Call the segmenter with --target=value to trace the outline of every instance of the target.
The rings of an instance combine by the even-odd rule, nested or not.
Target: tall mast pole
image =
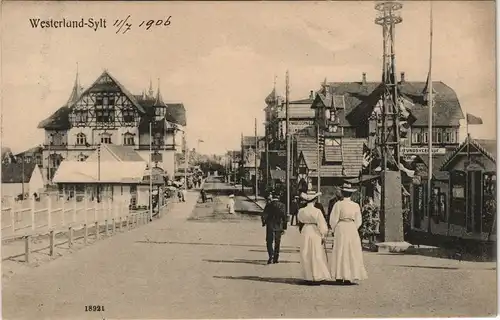
[[[433,194],[432,185],[433,165],[432,150],[433,142],[432,144],[433,136],[432,132],[433,128],[433,93],[432,70],[432,58],[433,36],[433,21],[432,0],[430,3],[430,45],[429,62],[428,85],[428,96],[429,118],[429,123],[428,146],[429,150],[428,152],[429,156],[428,161],[429,162],[427,186],[428,194],[427,201],[428,199],[428,232],[431,233],[431,214],[433,211]]]
[[[185,167],[184,174],[184,187],[186,191],[187,189],[187,175],[188,167],[189,149],[187,143],[186,133],[184,130],[184,142],[185,156],[184,169]]]
[[[257,201],[258,195],[258,173],[257,162],[258,146],[257,127],[257,118],[255,118],[254,128],[255,134],[255,157],[254,161],[255,169],[255,201]]]
[[[400,150],[399,120],[400,114],[398,106],[399,102],[398,93],[398,86],[395,68],[395,25],[401,23],[402,19],[398,11],[402,9],[402,4],[395,1],[386,1],[376,3],[375,8],[379,13],[375,19],[375,23],[382,26],[383,34],[383,73],[382,78],[383,84],[383,92],[381,96],[382,102],[382,126],[378,142],[382,157],[382,161],[381,184],[382,188],[381,211],[381,234],[384,242],[404,242],[402,210],[402,194],[401,175],[399,166],[400,162]],[[395,161],[397,168],[389,167],[389,161]]]
[[[152,219],[153,213],[153,193],[152,195],[153,189],[153,176],[152,157],[153,157],[152,150],[152,120],[153,122],[152,118],[149,124],[149,166],[150,170],[149,175],[150,186],[149,190],[150,196],[150,209],[149,211],[150,215],[150,219]]]
[[[286,151],[287,155],[286,166],[286,213],[288,216],[290,209],[290,172],[289,174],[290,168],[290,143],[289,120],[289,73],[287,69],[286,76],[286,107],[285,111],[286,113]]]
[[[241,190],[243,195],[244,193],[244,183],[243,185],[244,180],[243,177],[245,173],[245,165],[244,152],[243,137],[243,133],[241,133],[241,157],[240,170]]]
[[[97,155],[98,159],[97,164],[98,168],[97,176],[98,174],[97,180],[98,178],[97,189],[97,202],[101,203],[100,190],[100,173],[101,169],[100,166],[101,158],[100,154],[101,150],[101,145],[100,143],[97,147]]]
[[[25,187],[24,183],[25,171],[25,156],[23,152],[22,157],[22,180],[21,178],[22,184],[22,198],[24,201]]]

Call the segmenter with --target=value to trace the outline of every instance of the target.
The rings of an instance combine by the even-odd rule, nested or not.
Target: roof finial
[[[154,97],[154,93],[152,85],[152,80],[150,77],[150,84],[148,94],[150,98],[153,98]]]
[[[158,78],[158,85],[156,98],[155,105],[159,105],[163,103],[160,90],[160,78]]]

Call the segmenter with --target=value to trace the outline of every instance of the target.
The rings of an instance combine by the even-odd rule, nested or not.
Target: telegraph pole
[[[257,126],[257,118],[255,118],[254,128],[255,132],[255,157],[254,161],[255,165],[255,201],[257,201],[258,195],[258,172],[257,163],[258,145]]]
[[[286,131],[286,151],[287,155],[286,166],[286,214],[289,215],[290,211],[290,143],[289,120],[289,83],[289,73],[287,69],[286,76]]]
[[[430,51],[429,62],[428,85],[428,91],[429,121],[428,138],[429,158],[428,179],[427,183],[428,193],[428,232],[431,233],[431,213],[433,210],[433,196],[434,196],[432,188],[433,163],[432,152],[432,142],[433,138],[432,134],[433,122],[433,94],[432,71],[432,51],[433,29],[433,22],[432,5],[432,1],[430,4]]]
[[[150,220],[152,220],[153,214],[153,193],[152,195],[153,189],[153,176],[152,157],[153,157],[152,150],[152,118],[149,124],[149,165],[150,173],[149,171],[150,189],[150,207],[149,205]]]
[[[100,170],[101,172],[100,164],[100,160],[101,156],[100,155],[101,149],[101,145],[100,143],[97,147],[97,155],[98,159],[97,163],[98,167],[98,171],[97,173],[98,175],[97,180],[98,178],[97,191],[97,202],[99,203],[101,202],[100,191]]]

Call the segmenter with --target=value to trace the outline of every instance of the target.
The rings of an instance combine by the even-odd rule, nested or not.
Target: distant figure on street
[[[279,258],[281,237],[287,228],[287,221],[286,208],[284,204],[277,199],[279,198],[271,194],[271,201],[267,203],[261,216],[262,226],[266,228],[266,240],[268,255],[268,259],[267,264],[275,263],[279,263]]]
[[[301,234],[302,238],[300,248],[300,257],[304,280],[312,284],[331,279],[327,261],[327,254],[325,250],[324,243],[325,238],[328,232],[328,228],[322,212],[314,205],[321,193],[316,193],[310,189],[307,193],[302,193],[301,198],[307,202],[306,206],[300,209],[298,215],[298,219],[303,225]]]
[[[206,201],[206,193],[204,189],[201,189],[200,193],[201,193],[202,202],[205,203]]]
[[[357,190],[352,188],[349,183],[344,183],[341,191],[343,196],[342,200],[337,202],[333,207],[330,218],[330,222],[334,235],[334,245],[330,261],[330,270],[332,278],[344,284],[352,284],[352,280],[363,280],[367,278],[367,273],[364,265],[361,241],[358,230],[362,223],[362,218],[359,204],[351,200],[351,195]]]
[[[229,214],[235,214],[235,205],[234,194],[230,194],[229,197],[229,199],[227,207],[229,211]]]
[[[187,192],[186,187],[182,187],[181,192],[182,198],[182,202],[186,202],[186,198]]]
[[[290,206],[290,213],[291,217],[290,222],[290,226],[292,226],[294,225],[294,221],[295,219],[295,224],[297,224],[297,216],[299,209],[299,196],[295,196]]]
[[[336,188],[334,192],[334,193],[333,197],[329,200],[328,209],[326,213],[326,219],[329,229],[331,229],[330,222],[330,217],[333,207],[338,201],[342,200],[342,193],[340,189],[338,188]]]

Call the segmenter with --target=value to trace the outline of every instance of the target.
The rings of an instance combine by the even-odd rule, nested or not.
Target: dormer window
[[[83,133],[78,133],[77,135],[76,144],[79,145],[86,145],[87,143],[86,135]]]
[[[111,134],[107,133],[102,133],[101,136],[101,143],[104,144],[111,144],[112,142],[111,138]]]
[[[166,112],[166,108],[162,106],[156,106],[155,109],[155,120],[160,121],[158,120],[162,120],[165,116]]]
[[[132,133],[125,133],[124,136],[124,142],[123,144],[128,146],[133,145],[135,145],[135,141],[134,136]]]
[[[339,129],[338,125],[334,125],[336,124],[332,125],[329,125],[328,128],[328,132],[332,133],[336,133],[340,130]]]

